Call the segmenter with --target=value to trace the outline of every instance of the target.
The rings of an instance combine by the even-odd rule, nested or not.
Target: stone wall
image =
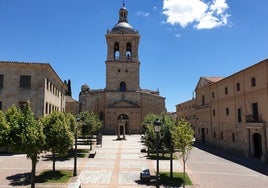
[[[0,62],[0,74],[3,75],[3,86],[0,90],[0,101],[2,101],[2,109],[5,110],[9,108],[13,104],[17,106],[25,102],[30,101],[33,111],[37,117],[47,114],[48,109],[47,108],[51,107],[51,110],[64,111],[65,109],[65,101],[64,94],[65,88],[64,84],[49,64],[35,63],[8,62]],[[30,87],[20,87],[20,76],[23,75],[30,76]]]

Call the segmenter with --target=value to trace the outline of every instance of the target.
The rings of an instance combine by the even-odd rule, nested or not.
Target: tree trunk
[[[31,158],[32,163],[31,178],[31,188],[35,188],[35,178],[36,168],[37,160],[37,156]]]
[[[173,179],[173,153],[174,152],[170,151],[170,179]]]
[[[55,166],[56,158],[54,150],[52,153],[53,163],[53,172],[55,172]]]
[[[91,135],[90,144],[90,150],[92,150],[92,141],[93,135]]]
[[[185,170],[186,172],[185,168],[186,158],[184,153],[183,155],[183,188],[185,188],[185,172],[186,174]]]

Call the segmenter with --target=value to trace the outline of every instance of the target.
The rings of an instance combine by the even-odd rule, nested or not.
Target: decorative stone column
[[[120,138],[120,123],[118,123],[117,126],[117,140],[121,139]]]
[[[123,139],[125,140],[126,139],[125,136],[125,122],[121,123],[123,124]]]

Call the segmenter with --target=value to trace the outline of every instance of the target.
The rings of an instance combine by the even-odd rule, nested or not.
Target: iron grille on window
[[[31,76],[27,75],[21,75],[20,78],[20,87],[25,88],[31,88]]]
[[[4,75],[2,74],[0,74],[0,88],[3,88]]]

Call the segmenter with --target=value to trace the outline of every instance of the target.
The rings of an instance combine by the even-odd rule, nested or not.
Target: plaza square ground
[[[149,184],[145,184],[140,181],[140,171],[144,168],[149,168],[152,174],[155,175],[156,167],[156,161],[147,158],[147,154],[140,151],[143,146],[140,140],[140,135],[131,135],[126,137],[126,140],[116,140],[116,136],[103,136],[102,146],[95,147],[96,154],[94,158],[78,158],[77,164],[78,166],[78,176],[71,179],[69,183],[60,185],[52,184],[36,184],[36,188],[47,187],[70,187],[75,183],[80,184],[82,188],[110,188],[145,187],[149,188],[154,187],[153,183]],[[187,186],[194,188],[235,188],[239,187],[248,188],[254,187],[263,188],[268,188],[268,170],[267,165],[262,164],[258,161],[250,161],[246,159],[235,157],[219,151],[197,145],[191,152],[190,157],[187,162],[187,172],[193,182],[194,186]],[[0,187],[30,187],[30,185],[24,185],[16,184],[18,180],[31,171],[31,161],[26,159],[26,155],[0,155]],[[37,173],[47,170],[52,169],[52,162],[44,157],[42,157],[37,165]],[[67,169],[72,170],[74,162],[73,159],[65,161],[56,161],[56,169]],[[161,172],[169,171],[169,160],[160,160],[159,167]],[[182,172],[182,165],[181,160],[174,160],[174,171],[178,172]],[[78,146],[81,147],[90,147],[88,146]]]

